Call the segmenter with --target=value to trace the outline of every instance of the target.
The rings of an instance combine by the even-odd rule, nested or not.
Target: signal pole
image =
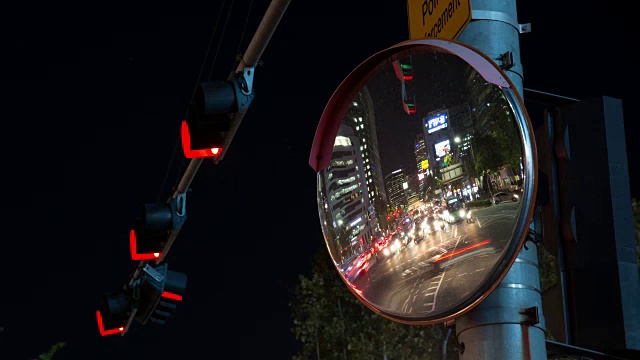
[[[461,345],[460,360],[474,359],[546,360],[545,322],[542,310],[542,300],[538,266],[537,246],[529,242],[521,250],[507,274],[491,294],[470,311],[455,319],[455,326],[457,341]],[[506,73],[523,99],[523,72],[520,60],[519,34],[530,32],[530,24],[517,24],[517,15],[516,0],[471,0],[472,18],[470,22],[460,34],[457,40],[470,45],[492,58]],[[530,229],[541,234],[539,216],[535,213]]]

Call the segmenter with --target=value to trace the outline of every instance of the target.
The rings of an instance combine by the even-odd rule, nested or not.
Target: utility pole
[[[527,242],[521,250],[509,271],[492,293],[473,309],[455,319],[455,328],[458,343],[462,346],[460,360],[474,359],[546,360],[545,321],[542,310],[542,300],[538,267],[537,246]],[[494,60],[506,73],[523,99],[523,69],[520,61],[519,34],[530,31],[530,25],[517,24],[517,13],[516,0],[471,0],[472,18],[470,22],[460,34],[457,40],[476,48]],[[535,213],[530,229],[541,234],[539,216]]]

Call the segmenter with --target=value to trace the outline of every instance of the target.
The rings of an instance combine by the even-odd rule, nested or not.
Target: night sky
[[[129,258],[128,235],[142,204],[167,200],[187,165],[179,144],[179,128],[198,80],[223,80],[235,67],[235,55],[245,50],[270,2],[241,0],[195,5],[174,12],[200,15],[158,17],[154,9],[125,9],[112,16],[95,4],[70,12],[38,17],[27,24],[35,35],[22,45],[37,65],[26,71],[36,79],[21,96],[36,105],[19,109],[23,116],[6,141],[25,140],[25,146],[8,153],[6,164],[16,165],[5,176],[5,181],[19,181],[20,186],[5,188],[7,213],[1,266],[4,274],[0,311],[0,360],[34,358],[59,340],[68,343],[54,359],[124,359],[251,358],[287,359],[298,351],[288,305],[299,275],[309,275],[312,255],[324,247],[316,206],[315,173],[308,164],[311,145],[324,106],[344,77],[367,57],[409,37],[405,1],[388,2],[384,5],[367,1],[291,2],[267,48],[254,77],[255,97],[222,163],[204,160],[187,196],[188,218],[166,260],[171,269],[188,273],[188,286],[184,301],[166,327],[147,326],[122,336],[100,337],[94,316],[103,293],[123,287],[137,263]],[[632,34],[630,16],[616,3],[574,1],[545,5],[538,2],[520,1],[518,23],[532,23],[532,33],[519,35],[524,72],[524,87],[578,99],[601,95],[623,99],[632,196],[640,198],[640,165],[637,57],[632,56],[638,32]],[[224,21],[233,2],[227,26]]]

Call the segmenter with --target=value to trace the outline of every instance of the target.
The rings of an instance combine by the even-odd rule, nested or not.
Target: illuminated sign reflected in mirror
[[[444,157],[445,155],[449,154],[451,149],[449,140],[448,139],[434,144],[435,156],[438,158]]]
[[[400,47],[386,56],[368,59],[369,68],[357,82],[359,87],[344,90],[350,98],[342,97],[334,108],[344,109],[339,119],[326,119],[336,132],[325,131],[322,141],[331,146],[328,164],[317,172],[317,192],[320,220],[327,247],[337,271],[355,295],[373,310],[391,319],[408,323],[434,323],[453,317],[483,298],[504,274],[515,257],[531,213],[533,152],[526,113],[511,89],[489,82],[469,63],[454,53],[427,46]],[[412,64],[411,78],[399,76],[393,63]],[[408,113],[403,104],[407,96],[415,100],[416,113]]]
[[[445,112],[446,113],[442,113],[436,114],[434,116],[427,118],[426,122],[427,126],[427,133],[430,134],[438,130],[443,129],[447,127],[447,113]]]

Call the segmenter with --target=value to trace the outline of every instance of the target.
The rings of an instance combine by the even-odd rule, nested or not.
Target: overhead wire
[[[210,72],[208,78],[208,80],[210,80],[212,75],[217,56],[220,49],[220,47],[224,38],[224,35],[226,31],[226,29],[235,0],[232,0],[227,15],[224,26],[223,27],[221,37],[219,42],[211,65]]]
[[[247,13],[241,34],[236,52],[236,54],[237,58],[235,59],[231,69],[231,73],[235,70],[236,64],[238,61],[242,59],[242,57],[240,53],[244,37],[251,13],[251,11],[254,0],[251,0]]]

